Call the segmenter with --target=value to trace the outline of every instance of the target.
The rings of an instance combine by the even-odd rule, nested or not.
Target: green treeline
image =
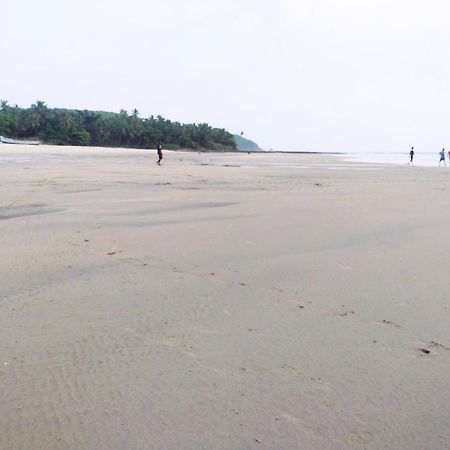
[[[141,118],[136,108],[131,114],[124,110],[119,113],[64,109],[50,109],[43,101],[38,101],[29,108],[21,108],[16,105],[11,107],[7,101],[0,101],[0,135],[18,139],[38,139],[48,144],[86,146],[97,146],[143,148],[155,148],[158,142],[162,142],[165,148],[172,149],[180,148],[222,150],[233,150],[237,148],[232,134],[223,129],[214,128],[206,124],[182,124],[178,122],[173,122],[160,116],[145,118]]]

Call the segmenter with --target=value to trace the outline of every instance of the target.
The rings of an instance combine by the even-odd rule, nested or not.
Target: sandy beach
[[[157,167],[155,151],[92,148],[0,146],[0,449],[420,449],[450,449],[450,169],[402,167],[353,163],[329,155],[227,154],[164,152],[163,167]]]

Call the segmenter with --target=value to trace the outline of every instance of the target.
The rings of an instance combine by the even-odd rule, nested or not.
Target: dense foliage
[[[160,140],[166,148],[181,148],[223,150],[236,149],[236,144],[232,135],[223,129],[213,128],[207,124],[182,124],[178,122],[173,122],[160,116],[145,118],[140,118],[137,109],[130,114],[123,110],[119,113],[101,112],[84,110],[50,109],[43,101],[38,101],[29,108],[21,108],[17,106],[11,106],[5,101],[0,101],[0,135],[18,139],[38,139],[48,144],[67,145],[83,145],[140,148],[154,148]]]

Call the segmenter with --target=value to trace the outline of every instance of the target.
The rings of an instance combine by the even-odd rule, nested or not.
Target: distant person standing
[[[158,165],[161,165],[161,162],[163,158],[162,149],[162,145],[160,141],[159,141],[157,145],[157,150],[158,158],[159,158],[157,162]]]
[[[413,164],[414,152],[414,147],[412,147],[410,153],[410,160],[408,164]]]
[[[444,164],[444,166],[446,166],[445,155],[445,149],[442,149],[440,153],[438,154],[440,155],[439,166],[441,166],[441,162],[445,163]]]
[[[448,152],[449,165],[450,167],[450,149]]]

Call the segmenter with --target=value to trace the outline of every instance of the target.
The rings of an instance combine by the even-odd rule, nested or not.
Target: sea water
[[[343,158],[349,161],[364,163],[384,164],[395,165],[406,165],[409,163],[410,159],[409,151],[405,152],[362,152],[347,153]],[[435,152],[425,151],[415,151],[413,163],[415,166],[428,167],[439,167],[439,151]],[[446,161],[447,166],[449,165],[449,161],[447,157],[447,151],[445,151]]]

